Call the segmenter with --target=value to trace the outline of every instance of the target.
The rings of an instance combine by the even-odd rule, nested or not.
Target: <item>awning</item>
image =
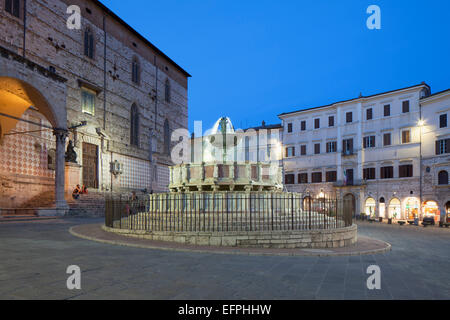
[[[30,107],[30,103],[16,95],[4,90],[0,90],[0,113],[12,116],[17,118],[21,118],[25,111]],[[4,135],[8,133],[16,127],[18,120],[0,115],[0,139]]]

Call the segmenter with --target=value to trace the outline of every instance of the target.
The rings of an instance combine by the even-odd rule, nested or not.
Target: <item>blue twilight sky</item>
[[[279,123],[278,114],[304,108],[317,106],[357,97],[361,93],[367,95],[413,85],[426,80],[434,93],[450,87],[450,0],[320,0],[310,1],[222,0],[218,1],[202,0],[101,0],[112,10],[181,66],[193,76],[189,81],[189,126],[192,131],[194,120],[202,120],[205,131],[222,115],[229,115],[236,128],[260,125],[262,119],[269,123]],[[366,10],[370,4],[377,4],[381,10],[381,30],[369,30],[366,26],[367,15]]]

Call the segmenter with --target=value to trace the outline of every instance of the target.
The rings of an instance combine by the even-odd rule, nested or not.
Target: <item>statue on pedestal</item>
[[[65,160],[66,162],[77,163],[76,158],[77,160],[77,155],[74,149],[73,141],[69,140],[69,145],[68,143],[67,149],[65,155]]]

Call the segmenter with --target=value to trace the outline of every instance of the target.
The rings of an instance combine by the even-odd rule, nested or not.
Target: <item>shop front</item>
[[[404,209],[405,217],[406,219],[411,221],[418,217],[419,212],[420,200],[414,197],[410,197],[405,200],[405,211]]]
[[[390,201],[388,211],[388,218],[399,219],[401,219],[401,203],[399,199],[395,198]]]
[[[446,222],[449,223],[450,223],[450,201],[448,202],[447,202],[445,206],[446,212]]]
[[[434,222],[439,222],[440,220],[440,211],[437,202],[433,201],[426,201],[423,203],[422,210],[422,216],[419,218],[422,220],[426,217],[431,217],[436,221]]]
[[[375,218],[375,214],[376,204],[375,199],[371,198],[369,198],[366,200],[365,207],[365,212],[366,216],[373,218]]]

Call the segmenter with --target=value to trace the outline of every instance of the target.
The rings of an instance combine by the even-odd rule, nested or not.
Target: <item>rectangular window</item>
[[[306,129],[306,121],[301,121],[301,131],[305,131]]]
[[[410,130],[406,130],[402,131],[402,144],[409,143],[410,143]]]
[[[95,92],[85,88],[81,88],[82,98],[82,112],[87,113],[93,115],[95,114],[95,98],[96,94]]]
[[[407,177],[412,177],[413,175],[413,165],[409,164],[410,165],[400,165],[399,168],[399,176],[400,178]]]
[[[316,144],[314,146],[314,153],[316,154],[320,154],[320,143]]]
[[[352,112],[347,112],[346,115],[346,121],[347,123],[351,123],[352,121]]]
[[[381,167],[380,170],[380,178],[383,179],[388,179],[393,178],[393,168],[392,166],[388,166],[386,167]]]
[[[315,129],[319,129],[320,127],[320,119],[318,118],[319,119],[315,119],[314,122],[314,127]]]
[[[402,112],[404,113],[408,113],[410,109],[410,107],[409,100],[405,100],[407,101],[403,101],[402,104]]]
[[[293,127],[292,123],[288,123],[288,133],[291,133],[293,131]]]
[[[285,184],[293,184],[295,183],[294,179],[295,181],[295,175],[293,174],[286,174],[285,177]]]
[[[333,127],[334,125],[334,116],[329,116],[329,120],[328,118],[329,122],[329,127]]]
[[[450,153],[450,139],[444,139],[442,140],[437,140],[436,143],[436,155],[445,154]]]
[[[366,180],[371,180],[376,179],[375,174],[375,168],[364,168],[363,171],[363,179]]]
[[[337,172],[335,171],[329,171],[327,172],[326,173],[326,182],[333,182],[337,181]]]
[[[353,152],[353,139],[346,139],[344,140],[343,141],[343,153],[348,154],[352,154]]]
[[[390,146],[391,144],[391,133],[385,133],[383,136],[383,145],[386,146]]]
[[[374,148],[375,146],[375,136],[368,136],[363,138],[363,147],[366,148]]]
[[[322,181],[322,172],[316,172],[312,173],[312,183],[321,183]]]
[[[286,157],[294,157],[295,155],[295,147],[287,147],[286,150]]]
[[[373,118],[373,113],[372,108],[368,108],[366,111],[366,120],[372,120]]]
[[[300,149],[301,147],[301,155],[306,155],[307,153],[306,149],[306,145],[301,145]]]
[[[337,142],[335,141],[330,141],[332,142],[327,142],[326,147],[326,152],[329,153],[333,153],[337,151]]]
[[[389,105],[384,105],[384,115],[385,117],[390,116],[390,105],[388,104]]]
[[[20,0],[6,0],[5,3],[5,11],[18,18],[20,18]]]
[[[440,121],[439,120],[440,124],[440,128],[444,128],[447,127],[447,114],[442,114],[439,119]]]
[[[308,174],[306,173],[302,173],[298,174],[298,183],[300,184],[304,184],[308,183]]]

